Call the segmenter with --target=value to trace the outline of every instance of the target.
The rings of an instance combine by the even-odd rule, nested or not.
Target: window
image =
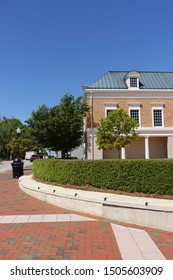
[[[111,111],[112,113],[113,109],[106,109],[106,117],[108,117],[110,113]]]
[[[135,72],[134,70],[129,72],[125,75],[124,79],[126,83],[128,89],[133,90],[138,90],[140,85],[140,73],[136,71]]]
[[[152,123],[153,127],[164,127],[164,104],[159,102],[153,102],[151,103],[152,109]]]
[[[130,109],[130,114],[131,118],[133,118],[138,122],[136,123],[140,123],[139,118],[139,109]]]
[[[153,109],[153,121],[154,127],[163,126],[162,110],[163,109]]]
[[[130,102],[128,103],[129,109],[129,113],[130,117],[135,119],[140,126],[141,124],[141,103],[139,102]]]
[[[137,87],[137,78],[130,78],[130,87]]]
[[[106,102],[105,105],[105,117],[109,117],[108,116],[110,113],[111,112],[116,109],[117,109],[117,103],[112,102],[114,103],[110,103]]]

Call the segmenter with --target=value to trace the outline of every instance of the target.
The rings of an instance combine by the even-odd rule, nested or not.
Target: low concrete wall
[[[32,179],[32,176],[23,176],[19,178],[19,186],[23,191],[32,196],[43,201],[50,203],[57,206],[80,212],[106,218],[117,221],[140,225],[145,226],[152,227],[164,230],[173,231],[173,200],[157,199],[142,197],[138,197],[118,195],[109,193],[93,192],[84,191],[75,189],[71,189],[44,184],[36,181]]]

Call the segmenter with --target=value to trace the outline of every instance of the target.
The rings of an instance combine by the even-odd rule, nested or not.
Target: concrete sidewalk
[[[81,213],[60,207],[54,206],[39,200],[28,195],[19,189],[17,180],[12,178],[12,172],[5,172],[0,174],[0,259],[40,259],[81,260],[85,259],[90,260],[141,259],[173,259],[173,232],[164,231],[146,227],[132,225],[101,218],[100,217]],[[23,174],[28,175],[32,172],[27,167]]]
[[[5,173],[3,172],[11,171],[12,169],[11,163],[14,161],[7,161],[3,160],[5,161],[0,162],[0,173]],[[24,162],[24,167],[25,169],[29,167],[30,169],[32,165],[32,163],[30,161],[26,160],[22,161]]]
[[[5,172],[9,170],[10,172],[11,168],[11,165],[12,161],[4,161],[0,162],[0,173],[1,173]]]

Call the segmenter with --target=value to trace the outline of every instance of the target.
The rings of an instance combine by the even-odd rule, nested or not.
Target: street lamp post
[[[21,160],[19,156],[20,154],[20,147],[19,138],[21,133],[21,129],[18,127],[16,131],[16,132],[18,136],[18,156],[15,158],[14,159],[12,164],[13,172],[13,178],[18,178],[23,175],[23,167],[24,163]]]
[[[20,138],[21,131],[22,130],[18,127],[16,131],[17,135],[18,135],[18,139]],[[18,141],[18,142],[18,158],[20,153],[19,152],[20,151],[20,147],[19,140]]]
[[[21,132],[21,129],[18,127],[16,131],[16,132],[18,135],[19,138]]]

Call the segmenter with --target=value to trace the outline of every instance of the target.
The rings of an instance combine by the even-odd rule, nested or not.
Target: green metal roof
[[[140,85],[140,89],[173,89],[173,72],[138,72],[140,75],[139,79]],[[99,79],[97,80],[93,83],[87,86],[87,88],[92,89],[127,89],[127,85],[125,80],[125,76],[131,71],[109,71],[103,76]]]

